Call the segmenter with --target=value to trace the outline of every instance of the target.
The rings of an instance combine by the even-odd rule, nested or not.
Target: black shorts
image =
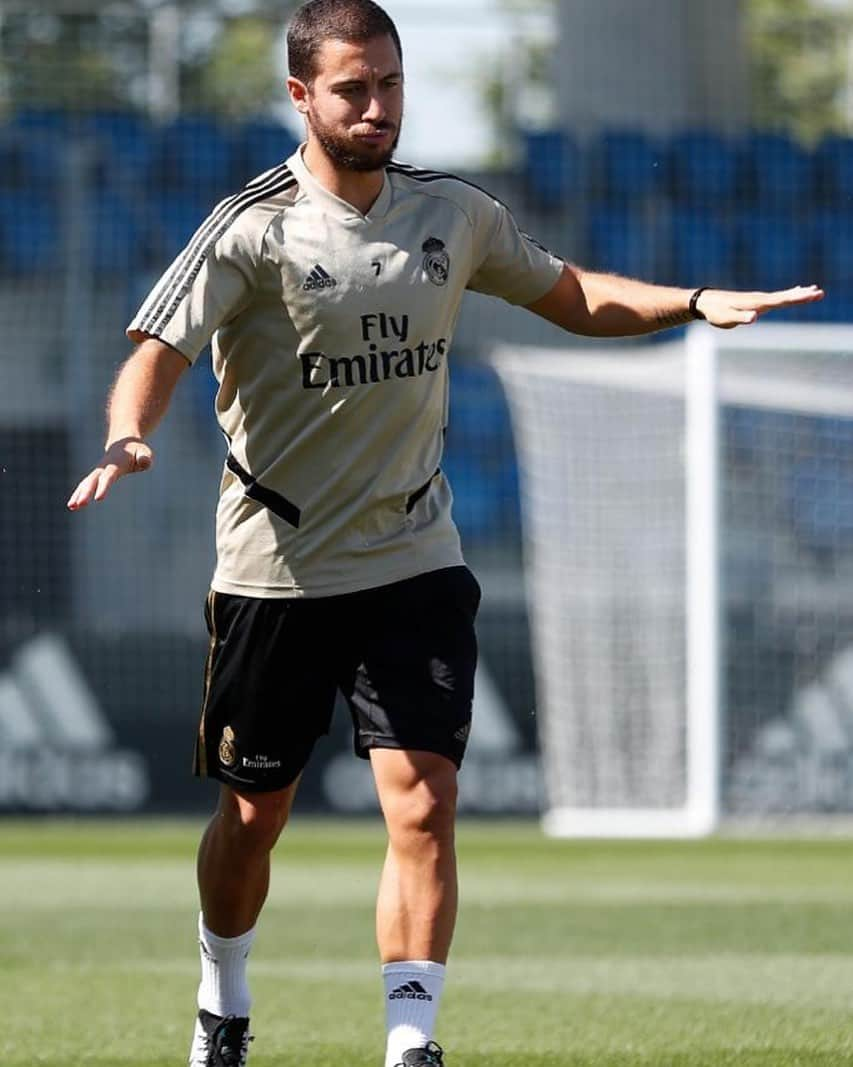
[[[345,695],[353,719],[355,752],[364,759],[372,747],[436,752],[461,765],[470,728],[477,650],[474,623],[480,599],[480,587],[468,568],[459,565],[373,589],[331,597],[261,599],[211,592],[207,599],[205,615],[211,639],[205,674],[205,691],[194,761],[195,774],[216,778],[241,791],[273,791],[289,786],[301,773],[319,736],[328,733],[338,689]]]

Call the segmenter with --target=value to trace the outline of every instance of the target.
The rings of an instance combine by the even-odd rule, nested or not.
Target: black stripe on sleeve
[[[243,197],[268,187],[271,182],[274,184],[293,175],[285,164],[252,181],[243,189],[229,197],[213,210],[158,284],[158,290],[149,297],[148,304],[158,300],[179,274],[188,260],[199,246],[199,242],[203,241],[211,225],[215,224],[223,215]]]
[[[290,188],[298,183],[286,166],[279,169],[261,186],[245,189],[224,201],[220,208],[214,211],[196,233],[182,254],[160,282],[158,287],[146,303],[149,307],[154,305],[140,322],[140,329],[147,332],[163,328],[169,321],[186,292],[196,277],[212,247],[244,211],[267,198]]]

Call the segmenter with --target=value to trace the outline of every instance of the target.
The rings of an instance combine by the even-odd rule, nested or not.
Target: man
[[[607,337],[642,334],[702,317],[723,329],[751,322],[767,310],[821,298],[815,286],[768,294],[663,288],[566,265],[519,232],[507,208],[461,179],[392,162],[403,113],[402,49],[394,24],[372,0],[310,0],[296,14],[288,32],[289,96],[306,121],[307,143],[288,160],[218,206],[147,298],[127,331],[138,346],[119,373],[110,397],[106,455],[69,498],[72,511],[104,498],[119,476],[148,469],[154,457],[145,440],[163,416],[178,379],[212,336],[218,419],[229,443],[217,515],[217,565],[206,607],[210,643],[195,769],[222,782],[218,807],[199,849],[201,977],[191,1067],[240,1067],[247,1062],[250,1004],[245,965],[269,883],[270,859],[313,744],[327,729],[338,687],[351,708],[357,754],[370,759],[389,840],[377,902],[377,939],[383,967],[387,1024],[386,1067],[441,1067],[442,1051],[432,1038],[457,909],[454,833],[456,782],[470,727],[479,588],[465,565],[450,514],[451,492],[439,467],[447,412],[447,363],[452,329],[466,288],[501,296],[575,333]]]

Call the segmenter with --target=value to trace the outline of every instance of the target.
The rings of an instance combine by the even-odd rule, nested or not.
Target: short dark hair
[[[291,21],[287,35],[288,66],[291,76],[307,83],[316,75],[316,57],[324,41],[332,39],[355,43],[362,43],[380,36],[390,36],[395,45],[402,65],[402,47],[398,32],[390,16],[373,0],[308,0],[296,12]]]

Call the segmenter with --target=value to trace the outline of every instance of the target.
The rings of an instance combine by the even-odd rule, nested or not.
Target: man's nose
[[[378,94],[374,93],[370,95],[367,106],[363,114],[363,119],[375,123],[381,121],[386,116],[386,110]]]

